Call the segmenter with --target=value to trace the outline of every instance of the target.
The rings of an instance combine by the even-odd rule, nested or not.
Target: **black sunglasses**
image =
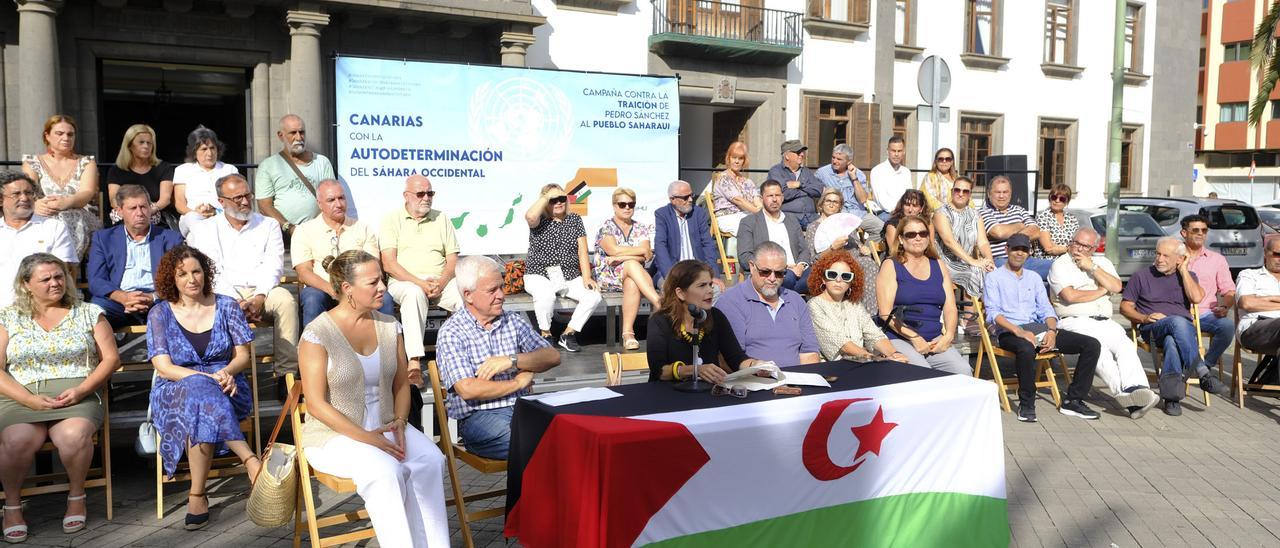
[[[410,192],[410,194],[420,200],[426,197],[434,197],[436,193],[433,189],[429,191]]]
[[[692,198],[692,194],[687,194],[689,195],[678,195],[670,196],[671,199],[679,200],[683,200],[686,201],[691,199]]]
[[[557,196],[559,197],[549,198],[549,202],[554,205],[563,204],[567,203],[569,197],[565,196]]]
[[[765,269],[758,266],[754,266],[757,273],[764,278],[773,278],[775,277],[780,279],[785,277],[787,271],[786,269],[774,270]]]
[[[904,231],[902,234],[902,238],[906,240],[914,239],[919,238],[928,238],[930,232],[926,231],[909,231],[911,232]]]
[[[827,281],[841,281],[847,283],[853,282],[854,274],[851,272],[845,272],[829,269],[824,271],[824,276]]]
[[[962,194],[971,194],[973,190],[969,189],[957,188],[953,188],[952,191],[953,193]]]
[[[1057,202],[1066,203],[1070,200],[1070,196],[1064,195],[1058,194],[1060,195],[1054,195],[1050,197],[1050,201]]]
[[[633,202],[615,202],[616,206],[623,209],[633,209],[637,203]]]
[[[950,157],[937,157],[934,161],[941,162],[952,162],[954,158]]]

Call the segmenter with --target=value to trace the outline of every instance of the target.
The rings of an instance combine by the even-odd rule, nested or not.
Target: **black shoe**
[[[548,334],[542,337],[542,338],[547,341],[550,346],[554,347],[557,345],[557,341],[556,337],[552,334]]]
[[[195,514],[187,513],[184,520],[184,526],[186,530],[197,530],[202,528],[208,524],[210,515],[208,511],[201,514]],[[189,495],[190,498],[203,498],[207,500],[207,496],[203,494],[195,495]]]
[[[1018,421],[1033,423],[1037,422],[1036,413],[1035,414],[1034,404],[1020,404],[1018,411]]]
[[[559,341],[559,346],[563,347],[566,351],[573,352],[580,352],[580,347],[576,339],[576,333],[567,333],[560,336]]]
[[[1088,420],[1097,420],[1100,416],[1097,412],[1089,408],[1082,400],[1077,399],[1075,400],[1064,400],[1058,411],[1064,415],[1076,417]]]
[[[1182,413],[1181,407],[1179,402],[1175,400],[1165,400],[1164,411],[1165,414],[1171,416],[1180,416]]]
[[[1207,374],[1200,377],[1200,387],[1205,391],[1220,396],[1224,396],[1228,394],[1230,389],[1227,385],[1219,380],[1211,374]]]

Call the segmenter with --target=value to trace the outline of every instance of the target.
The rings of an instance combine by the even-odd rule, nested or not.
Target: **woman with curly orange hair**
[[[865,278],[862,268],[850,253],[844,250],[835,250],[822,254],[812,267],[809,282],[809,294],[814,296],[808,302],[822,356],[828,360],[853,359],[868,360],[878,356],[869,349],[874,349],[881,357],[905,363],[908,358],[896,350],[883,333],[875,324],[870,314],[859,302],[865,287]]]

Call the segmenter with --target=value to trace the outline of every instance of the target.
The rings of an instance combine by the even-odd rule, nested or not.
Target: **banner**
[[[546,183],[558,183],[571,193],[570,211],[583,216],[590,245],[599,226],[613,215],[611,195],[620,186],[637,193],[636,219],[651,223],[654,209],[667,204],[666,186],[678,176],[679,95],[676,78],[587,73],[344,57],[336,59],[336,170],[350,192],[351,207],[362,220],[377,228],[385,214],[404,206],[403,190],[406,177],[416,173],[428,176],[436,193],[432,206],[452,219],[464,254],[526,254],[528,227],[523,217]]]

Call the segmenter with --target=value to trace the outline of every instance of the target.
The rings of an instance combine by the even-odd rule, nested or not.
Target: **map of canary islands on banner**
[[[560,183],[570,194],[570,211],[583,216],[590,243],[600,225],[612,215],[611,193],[620,186],[637,192],[637,219],[651,224],[654,210],[667,203],[666,188],[678,173],[679,96],[676,78],[636,76],[345,57],[339,57],[335,66],[337,127],[336,156],[337,172],[350,191],[350,210],[376,228],[386,214],[403,206],[404,179],[415,172],[428,176],[436,193],[432,207],[447,214],[455,228],[464,254],[525,254],[528,228],[522,216],[546,183]]]

